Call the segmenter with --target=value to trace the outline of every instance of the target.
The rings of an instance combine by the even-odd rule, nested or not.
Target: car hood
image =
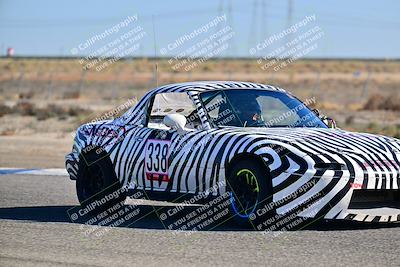
[[[340,129],[318,128],[238,128],[230,129],[236,133],[242,133],[254,136],[254,138],[263,137],[267,140],[277,141],[298,147],[303,148],[313,154],[319,155],[322,154],[353,154],[357,155],[374,154],[376,155],[383,154],[391,157],[395,154],[400,154],[400,140],[380,135],[376,135],[367,133],[358,133],[345,131]]]
[[[292,158],[294,154],[304,159],[304,164],[308,166],[308,172],[313,173],[318,169],[327,169],[332,170],[332,176],[336,170],[349,170],[350,176],[359,175],[369,175],[381,177],[391,174],[391,177],[397,177],[400,171],[400,141],[396,139],[384,136],[365,133],[356,133],[344,131],[339,129],[304,128],[231,128],[228,131],[235,135],[244,135],[256,140],[253,144],[257,144],[259,149],[253,146],[253,151],[258,151],[259,155],[264,155],[269,152],[262,151],[261,147],[272,147],[279,155],[281,159]],[[299,169],[294,167],[288,162],[286,163],[290,165],[285,172],[294,173]],[[271,163],[267,159],[267,164]],[[275,167],[279,167],[278,163]]]

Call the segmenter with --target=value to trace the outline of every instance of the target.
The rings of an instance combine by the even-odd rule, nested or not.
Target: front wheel
[[[104,153],[98,154],[94,151],[81,155],[80,160],[78,175],[76,183],[76,188],[78,199],[82,207],[83,206],[91,206],[97,211],[101,211],[113,206],[118,203],[122,203],[125,201],[127,194],[126,188],[123,188],[115,174],[113,166],[108,156]]]
[[[254,229],[260,222],[261,217],[257,214],[257,210],[261,207],[271,202],[272,202],[272,187],[271,182],[269,179],[268,172],[266,167],[254,161],[247,160],[243,160],[233,165],[228,174],[227,187],[230,193],[230,212],[235,221],[241,225],[246,225],[251,224]],[[262,218],[264,218],[268,214],[263,214]]]

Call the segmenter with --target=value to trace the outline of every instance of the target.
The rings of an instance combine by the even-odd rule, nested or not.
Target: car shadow
[[[20,207],[0,208],[0,219],[29,221],[38,222],[75,223],[80,224],[84,224],[88,221],[87,217],[76,219],[78,220],[72,220],[70,215],[72,210],[78,207],[75,206],[32,206],[28,207]],[[121,227],[142,229],[163,230],[169,230],[166,225],[159,217],[159,211],[166,208],[162,206],[144,205],[124,205],[124,208],[132,210],[140,208],[141,215],[130,221],[126,224],[117,227]],[[239,231],[248,230],[248,229],[238,226],[233,222],[226,222],[220,225],[219,225],[212,229],[216,231]],[[185,206],[182,210],[182,206],[180,206],[180,215],[183,216],[190,213],[196,209],[196,207]],[[174,206],[167,207],[173,209]]]
[[[83,217],[75,220],[71,220],[71,212],[78,207],[70,205],[71,206],[38,206],[20,207],[0,208],[0,219],[11,220],[41,222],[64,223],[84,224],[88,222],[88,219]],[[125,205],[120,209],[131,210],[140,209],[140,214],[136,216],[128,222],[117,226],[113,225],[113,227],[119,227],[141,229],[164,230],[177,230],[176,227],[167,227],[175,222],[176,217],[169,221],[160,219],[160,213],[167,210],[172,210],[178,207],[180,213],[179,218],[185,217],[189,214],[193,214],[197,207],[189,206],[174,206],[138,205]],[[330,221],[321,220],[307,223],[307,226],[297,230],[306,231],[333,231],[377,229],[388,228],[400,228],[400,223],[361,223],[349,221]],[[239,225],[233,220],[225,217],[218,221],[214,225],[195,230],[212,231],[255,231],[253,227]]]

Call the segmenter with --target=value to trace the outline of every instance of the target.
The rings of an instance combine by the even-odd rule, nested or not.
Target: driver
[[[261,107],[258,102],[254,99],[250,101],[243,102],[243,104],[238,106],[238,116],[241,121],[243,125],[243,127],[260,126],[264,125],[264,123],[261,112]]]
[[[234,110],[235,116],[239,122],[240,126],[245,127],[257,127],[265,125],[262,115],[262,109],[260,105],[255,98],[247,96],[242,98],[230,99]]]

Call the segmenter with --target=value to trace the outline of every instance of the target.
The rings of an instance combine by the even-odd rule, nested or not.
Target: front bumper
[[[400,209],[386,208],[374,208],[372,209],[361,209],[363,210],[355,209],[349,209],[339,217],[335,219],[341,219],[362,222],[372,222],[381,223],[396,222],[400,222]]]
[[[65,155],[66,165],[66,169],[69,175],[71,180],[77,180],[78,170],[78,166],[79,161],[77,156],[73,153],[72,153]]]
[[[400,222],[400,189],[358,189],[353,191],[352,196],[348,205],[345,213],[341,214],[337,219],[342,219],[363,222]]]
[[[278,202],[276,212],[281,215],[289,214],[289,212],[296,212],[298,217],[309,218],[322,218],[330,220],[347,220],[363,222],[400,222],[400,180],[397,175],[390,175],[390,177],[385,178],[381,176],[375,177],[371,176],[364,178],[353,178],[347,173],[338,177],[333,175],[320,177],[314,177],[310,175],[311,179],[307,179],[311,185],[304,187],[304,176],[298,176],[295,182],[284,188],[280,187],[274,194],[274,202]]]

